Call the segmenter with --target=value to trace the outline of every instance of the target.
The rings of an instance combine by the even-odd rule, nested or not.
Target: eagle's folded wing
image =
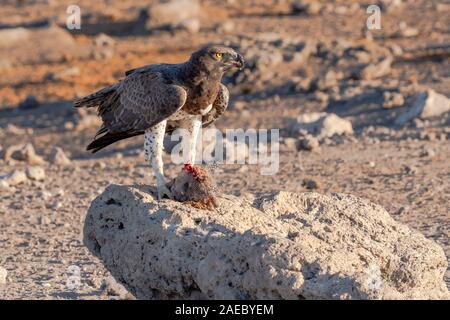
[[[147,129],[166,119],[182,107],[186,100],[187,94],[185,90],[181,87],[172,83],[159,72],[144,71],[142,72],[135,72],[129,75],[123,80],[114,86],[108,93],[99,103],[98,112],[103,121],[103,125],[98,132],[94,141],[88,146],[88,150],[97,151],[113,142],[133,136],[141,134]]]
[[[202,117],[202,121],[203,127],[206,127],[216,121],[225,111],[228,105],[229,99],[229,91],[227,87],[221,83],[221,87],[215,100],[212,107],[211,111]]]
[[[117,92],[117,98],[110,103],[102,104],[99,109],[99,113],[103,120],[105,125],[110,132],[125,131],[141,131],[147,129],[164,120],[181,108],[185,103],[187,95],[186,90],[177,85],[172,84],[164,78],[162,74],[157,72],[137,72],[128,76],[121,82]]]

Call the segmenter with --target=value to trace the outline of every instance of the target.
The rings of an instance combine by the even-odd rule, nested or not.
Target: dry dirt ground
[[[62,59],[47,61],[36,55],[22,61],[16,58],[25,54],[20,44],[8,53],[0,40],[0,62],[10,57],[12,62],[0,63],[0,151],[3,155],[10,146],[30,142],[46,162],[40,165],[46,172],[42,181],[27,180],[14,186],[0,188],[0,266],[8,271],[6,283],[0,285],[0,299],[113,299],[120,294],[106,280],[109,274],[82,244],[83,219],[90,202],[109,184],[154,184],[154,179],[142,156],[142,136],[116,144],[93,156],[83,150],[95,133],[98,124],[89,113],[81,113],[71,108],[72,100],[120,79],[128,68],[159,62],[176,63],[184,60],[203,43],[228,41],[249,54],[248,39],[260,39],[251,49],[262,55],[270,41],[275,51],[269,54],[269,60],[281,52],[281,62],[270,62],[267,68],[253,67],[242,80],[234,75],[229,81],[232,94],[229,110],[216,124],[217,128],[279,128],[281,135],[279,172],[275,175],[261,176],[258,165],[218,165],[213,172],[221,192],[237,194],[265,192],[275,190],[331,192],[349,193],[366,198],[385,207],[395,218],[438,242],[450,258],[450,147],[450,124],[448,112],[437,117],[425,120],[416,119],[403,126],[395,126],[391,120],[410,105],[418,92],[430,88],[450,98],[450,4],[446,1],[405,1],[398,7],[394,1],[383,1],[382,28],[369,34],[365,31],[367,1],[320,1],[320,12],[296,12],[289,1],[201,1],[200,30],[188,31],[172,27],[155,28],[147,23],[139,12],[156,1],[78,1],[86,28],[69,35],[79,48],[92,48],[100,53],[91,57],[65,52]],[[25,1],[8,1],[0,7],[0,32],[18,27],[34,30],[48,22],[62,26],[67,16],[66,7],[74,1]],[[291,125],[299,114],[319,111],[333,112],[353,122],[354,135],[320,140],[322,146],[313,151],[298,150],[291,142],[299,137]],[[347,55],[362,51],[355,56],[359,63],[373,64],[376,56],[371,47],[396,53],[389,71],[379,77],[366,79],[354,74]],[[296,43],[313,41],[315,50],[306,61],[290,62],[289,68],[282,68],[288,51],[276,43],[287,39]],[[29,163],[1,157],[0,175],[25,169]],[[385,91],[400,93],[405,99],[404,105],[389,109],[382,108]],[[67,165],[55,165],[48,162],[53,145],[61,147],[72,162]],[[330,79],[331,84],[320,84],[329,68],[344,74]],[[166,174],[173,177],[182,167],[170,163],[166,155]],[[107,50],[92,45],[106,33]],[[80,270],[80,284],[71,288],[74,271]],[[30,94],[38,101],[29,108],[22,103]],[[59,44],[51,42],[41,50],[56,50]],[[259,81],[265,72],[272,72],[268,80]],[[430,52],[427,47],[438,48],[439,52]],[[445,279],[450,286],[450,270]],[[302,78],[316,85],[303,84]]]

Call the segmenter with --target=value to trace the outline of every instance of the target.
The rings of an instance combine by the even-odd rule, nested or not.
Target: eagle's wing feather
[[[186,100],[187,94],[186,90],[179,86],[174,84],[160,72],[155,72],[147,69],[129,74],[126,78],[114,86],[113,90],[108,91],[108,94],[99,103],[98,113],[104,123],[98,132],[94,141],[88,146],[88,150],[95,152],[106,146],[119,140],[141,134],[147,129],[166,119],[182,107]]]
[[[203,127],[207,127],[208,126],[217,120],[225,111],[228,105],[229,99],[229,91],[227,87],[223,84],[221,84],[221,86],[217,96],[213,104],[211,111],[202,117],[202,121]]]
[[[135,72],[126,77],[122,82],[117,91],[118,97],[114,104],[102,106],[100,106],[99,111],[105,124],[110,132],[136,130],[141,131],[147,129],[164,120],[181,108],[185,103],[187,95],[186,90],[179,86],[171,83],[159,72],[153,72],[146,71],[142,72]]]

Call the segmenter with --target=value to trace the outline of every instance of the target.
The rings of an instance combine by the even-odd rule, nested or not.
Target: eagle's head
[[[244,60],[242,56],[233,49],[233,48],[221,45],[207,45],[192,54],[191,60],[202,67],[210,71],[217,70],[225,72],[233,68],[236,68],[240,70],[244,67]]]

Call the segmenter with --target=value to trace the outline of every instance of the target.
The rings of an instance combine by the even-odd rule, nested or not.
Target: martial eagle
[[[150,164],[153,169],[157,181],[158,199],[171,195],[167,187],[163,171],[162,151],[164,135],[178,128],[187,129],[190,135],[188,155],[189,163],[194,164],[197,136],[201,127],[209,125],[222,115],[227,107],[229,98],[229,92],[226,86],[221,83],[224,73],[233,68],[243,69],[244,63],[244,58],[232,48],[220,45],[208,45],[193,53],[188,61],[180,64],[154,64],[127,71],[124,79],[76,101],[74,107],[98,107],[98,114],[102,119],[102,125],[92,142],[88,145],[87,149],[96,152],[105,147],[120,140],[139,135],[144,134],[144,148],[145,158]]]

